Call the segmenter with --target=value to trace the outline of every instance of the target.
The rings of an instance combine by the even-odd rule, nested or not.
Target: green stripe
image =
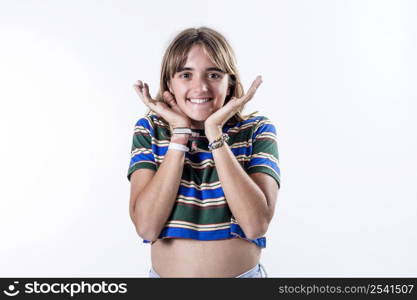
[[[229,222],[231,217],[231,213],[228,207],[226,206],[218,208],[202,209],[192,207],[184,206],[177,204],[174,209],[169,219],[172,220],[179,220],[203,225],[205,224],[220,223]]]
[[[278,174],[276,172],[269,168],[262,166],[255,166],[245,171],[249,174],[255,173],[258,172],[265,173],[273,177],[277,183],[279,188],[280,188],[280,178]]]
[[[152,150],[152,145],[151,140],[152,142],[151,136],[145,135],[141,133],[136,133],[135,135],[134,133],[133,140],[131,150],[133,150],[136,148],[146,148]]]
[[[135,171],[142,168],[150,169],[156,171],[157,171],[157,169],[155,165],[151,163],[147,162],[138,162],[138,163],[133,165],[133,166],[129,168],[127,177],[130,182],[130,180],[131,174]]]

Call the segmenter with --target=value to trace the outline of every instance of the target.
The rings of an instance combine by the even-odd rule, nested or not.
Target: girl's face
[[[174,96],[180,109],[191,119],[193,128],[204,128],[204,121],[212,114],[224,105],[225,99],[229,92],[229,75],[223,72],[215,66],[206,54],[201,45],[193,45],[188,54],[186,62],[183,68],[176,73],[168,85],[171,92]]]

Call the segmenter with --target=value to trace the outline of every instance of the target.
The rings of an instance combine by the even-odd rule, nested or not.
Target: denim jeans
[[[267,274],[265,269],[263,265],[259,263],[256,266],[245,272],[235,277],[236,278],[267,278]],[[151,266],[151,268],[149,272],[149,278],[160,278],[160,277],[155,271]]]

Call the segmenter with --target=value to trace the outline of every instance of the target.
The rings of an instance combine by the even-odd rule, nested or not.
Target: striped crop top
[[[254,240],[247,239],[243,231],[233,216],[228,206],[215,166],[212,154],[208,147],[208,141],[204,134],[204,129],[191,129],[201,135],[197,140],[197,150],[185,153],[184,168],[176,200],[172,212],[158,238],[186,238],[200,240],[215,240],[235,238],[241,238],[254,243],[262,248],[266,248],[266,238],[262,237]],[[247,173],[263,172],[273,177],[280,187],[280,173],[276,129],[269,119],[264,116],[255,116],[235,124],[229,123],[223,126],[223,132],[229,135],[228,144],[236,158]],[[154,114],[150,113],[138,120],[134,129],[131,157],[127,176],[129,180],[132,173],[141,168],[147,168],[156,171],[163,160],[170,142],[169,131],[166,125]],[[149,243],[146,239],[142,242]]]

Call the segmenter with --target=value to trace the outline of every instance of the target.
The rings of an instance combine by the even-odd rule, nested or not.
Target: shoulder
[[[169,127],[162,119],[155,114],[151,113],[149,113],[139,119],[135,124],[135,131],[138,130],[143,130],[147,131],[152,135],[154,136],[156,131],[157,132],[159,131],[163,128]]]
[[[144,128],[149,130],[153,128],[154,128],[154,124],[153,120],[152,115],[146,114],[148,115],[143,116],[135,122],[135,127],[144,127]]]
[[[259,116],[257,120],[256,127],[256,129],[264,128],[269,129],[275,131],[276,131],[276,127],[271,119],[266,116]]]
[[[258,116],[252,117],[245,121],[247,124],[251,124],[252,130],[252,138],[256,138],[261,135],[269,135],[276,136],[277,133],[277,129],[272,120],[268,117],[264,115],[260,115]]]
[[[234,126],[234,127],[241,128],[245,128],[250,127],[255,131],[261,127],[270,126],[274,128],[276,128],[271,120],[271,119],[264,115],[259,115],[255,116],[251,116],[246,119],[242,121],[237,122]]]

